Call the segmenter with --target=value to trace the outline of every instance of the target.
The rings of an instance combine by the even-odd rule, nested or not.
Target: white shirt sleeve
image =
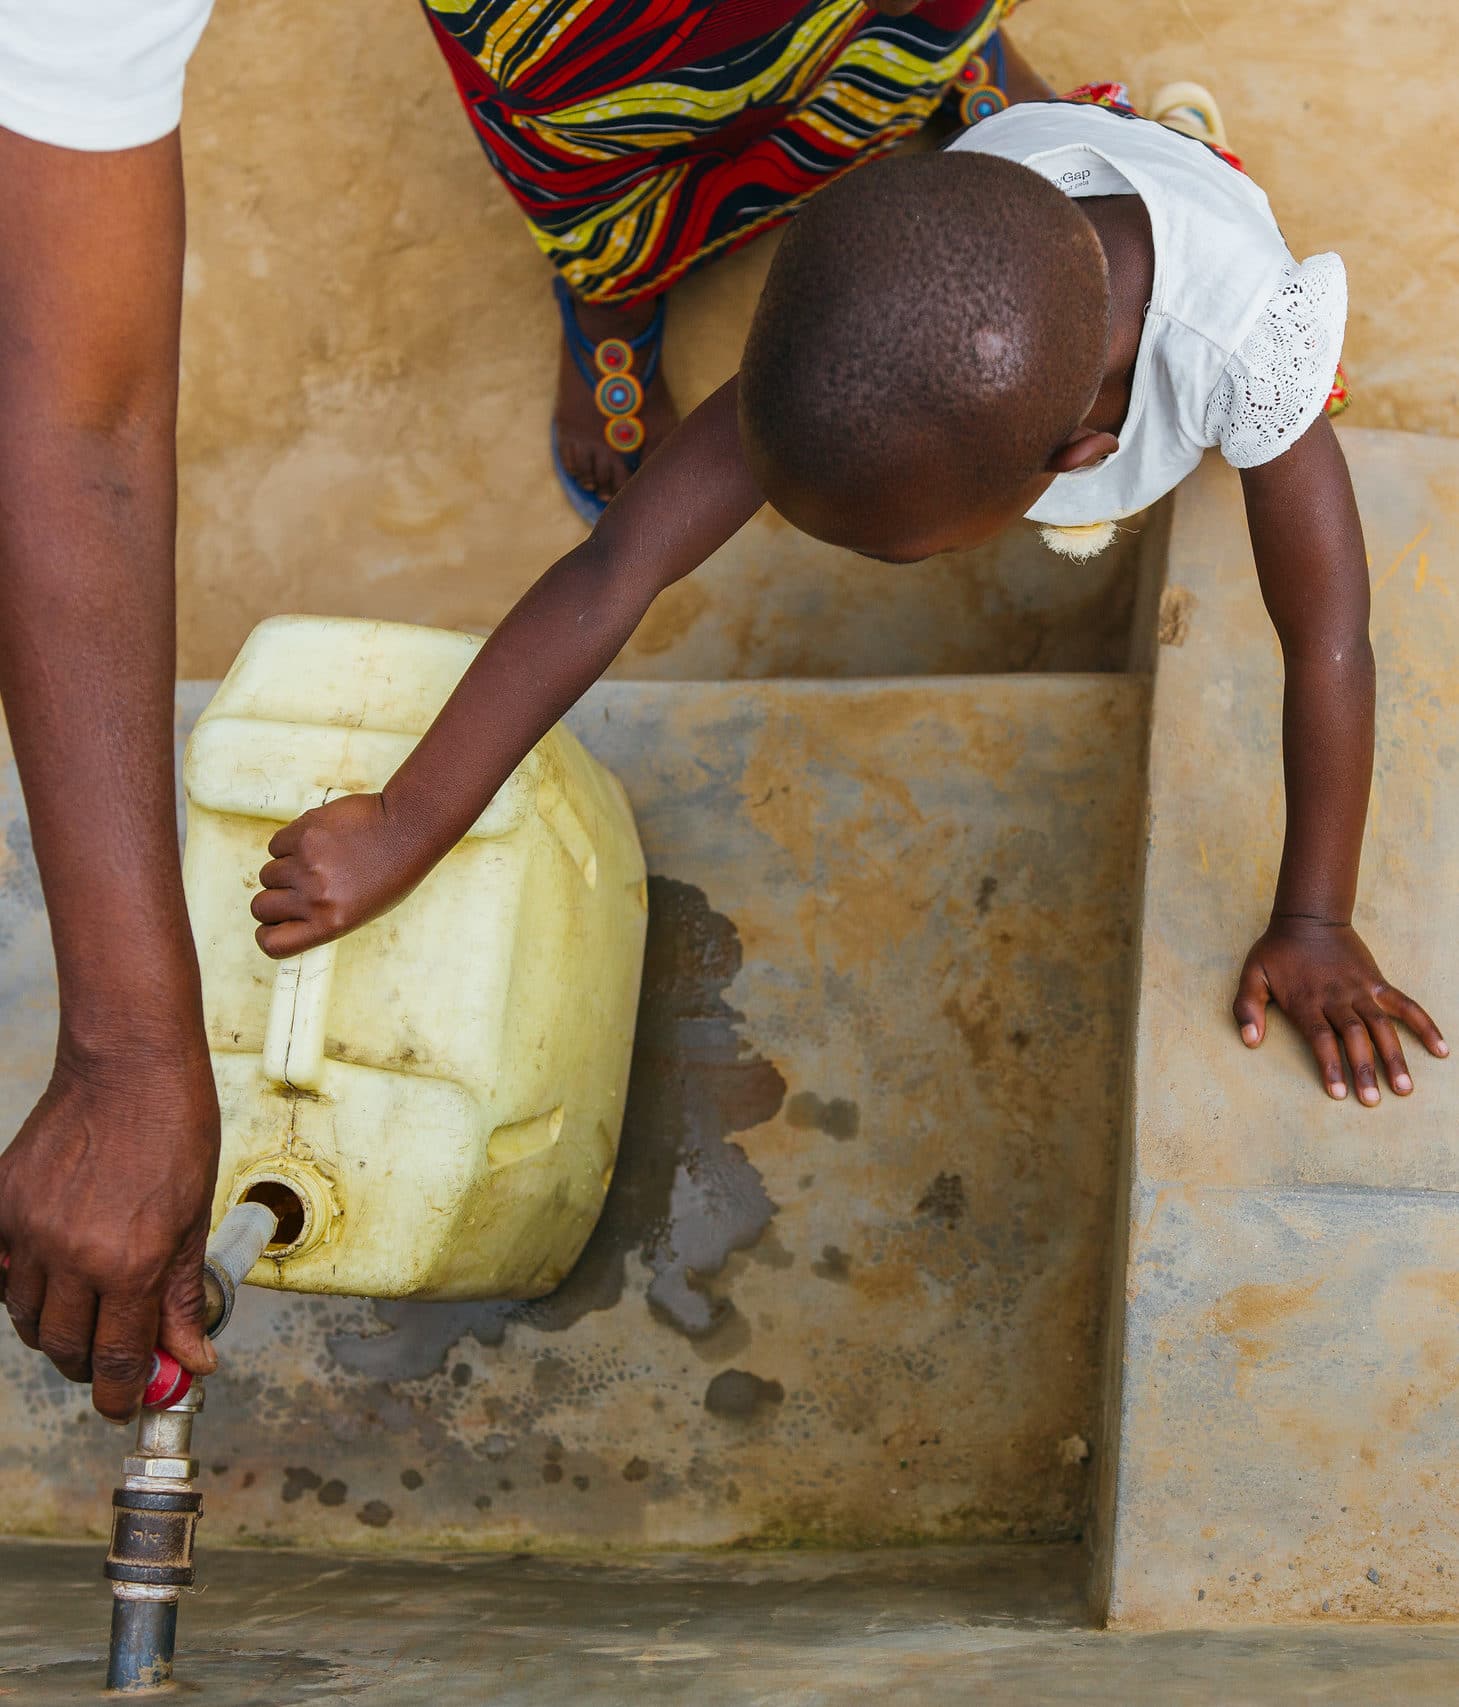
[[[0,125],[39,142],[80,150],[107,151],[136,147],[169,134],[179,123],[186,65],[212,10],[212,0],[0,0]]]
[[[1205,423],[1208,443],[1219,444],[1227,461],[1237,468],[1257,467],[1273,459],[1296,442],[1321,412],[1330,393],[1341,353],[1347,313],[1347,282],[1342,259],[1330,252],[1286,267],[1282,281],[1242,344],[1232,355],[1208,403]]]

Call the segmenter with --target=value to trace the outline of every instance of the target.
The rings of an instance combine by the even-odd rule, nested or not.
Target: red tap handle
[[[192,1375],[179,1364],[177,1360],[164,1350],[158,1348],[153,1351],[148,1381],[143,1396],[143,1406],[147,1408],[165,1408],[178,1402],[187,1394],[192,1384]]]

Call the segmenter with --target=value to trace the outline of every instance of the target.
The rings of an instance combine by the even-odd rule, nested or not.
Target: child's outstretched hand
[[[1414,1089],[1394,1022],[1401,1022],[1420,1039],[1431,1054],[1444,1057],[1450,1052],[1432,1019],[1415,1001],[1386,982],[1365,943],[1353,928],[1307,919],[1274,919],[1247,957],[1233,1009],[1244,1042],[1254,1049],[1265,1038],[1267,1002],[1274,1000],[1310,1042],[1329,1096],[1340,1099],[1348,1095],[1342,1057],[1345,1051],[1360,1101],[1370,1106],[1380,1101],[1374,1055],[1381,1059],[1392,1090],[1406,1096]]]
[[[276,833],[268,845],[272,857],[260,870],[263,889],[252,899],[251,912],[260,923],[255,937],[266,955],[281,960],[337,938],[387,910],[414,888],[430,868],[431,859],[418,856],[389,816],[381,793],[347,795],[308,812]]]

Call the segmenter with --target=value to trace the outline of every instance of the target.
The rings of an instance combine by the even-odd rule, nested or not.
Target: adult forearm
[[[1338,650],[1342,656],[1297,657],[1287,661],[1283,724],[1284,767],[1287,804],[1287,828],[1273,914],[1349,924],[1356,893],[1373,763],[1375,694],[1374,659],[1365,633]]]
[[[169,393],[147,413],[103,426],[51,417],[0,390],[0,685],[52,926],[61,999],[62,1045],[88,1054],[115,1041],[116,1028],[167,1035],[200,1031],[197,976],[181,889],[172,770],[175,637],[172,541],[175,515],[173,419]]]

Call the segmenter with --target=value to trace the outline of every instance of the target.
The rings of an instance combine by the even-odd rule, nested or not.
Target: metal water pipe
[[[203,1387],[161,1349],[156,1353],[138,1422],[135,1449],[124,1460],[122,1485],[114,1491],[111,1542],[103,1570],[114,1594],[106,1688],[135,1694],[167,1688],[172,1678],[180,1592],[194,1583],[193,1544],[203,1498],[194,1486],[200,1467],[192,1452],[192,1426],[204,1403]],[[276,1233],[277,1219],[266,1205],[249,1201],[231,1208],[209,1243],[204,1263],[205,1327],[216,1338],[231,1317],[236,1290]]]

